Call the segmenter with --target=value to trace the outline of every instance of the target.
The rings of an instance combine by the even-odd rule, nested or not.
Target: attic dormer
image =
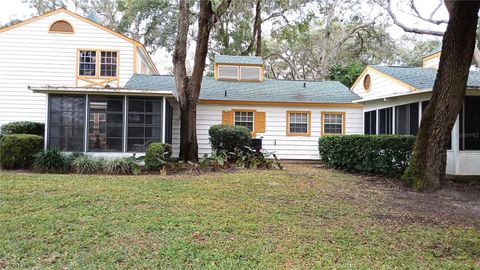
[[[422,67],[425,68],[429,68],[438,69],[440,60],[441,52],[441,48],[437,48],[437,49],[431,52],[426,56],[422,59]]]
[[[263,61],[261,57],[253,56],[241,56],[219,55],[215,56],[214,74],[216,80],[240,81],[251,82],[258,82],[263,81]]]

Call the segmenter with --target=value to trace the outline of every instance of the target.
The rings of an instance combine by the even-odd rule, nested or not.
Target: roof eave
[[[168,90],[149,90],[141,89],[119,88],[93,88],[71,87],[62,87],[42,86],[36,87],[28,86],[29,89],[35,93],[43,93],[47,94],[52,93],[75,94],[82,94],[103,95],[105,94],[132,95],[160,96],[175,97],[175,95],[172,91]]]

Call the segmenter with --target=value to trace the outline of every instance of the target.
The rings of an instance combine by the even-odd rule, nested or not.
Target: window
[[[66,21],[62,20],[60,20],[55,22],[50,26],[49,31],[49,32],[56,33],[73,33],[74,31],[72,25]]]
[[[379,134],[393,134],[393,109],[391,106],[390,108],[386,108],[382,109],[379,110]]]
[[[79,60],[79,75],[82,76],[95,76],[96,74],[96,51],[80,51]]]
[[[395,123],[396,129],[395,127],[396,134],[407,135],[416,135],[418,130],[419,124],[419,104],[417,103],[408,104],[395,107]]]
[[[310,119],[311,113],[309,112],[287,112],[287,126],[288,130],[287,135],[293,136],[296,135],[304,135],[309,136],[310,134]]]
[[[480,96],[465,96],[464,106],[460,114],[460,150],[480,150]]]
[[[79,76],[96,77],[117,77],[118,57],[118,51],[86,50],[79,50]]]
[[[65,96],[51,95],[49,98],[49,116],[48,143],[49,147],[58,147],[66,151],[83,151],[84,139],[85,106],[85,97],[81,96]]]
[[[364,79],[363,84],[364,90],[368,92],[370,90],[371,84],[371,79],[370,75],[367,74]]]
[[[261,71],[260,67],[255,67],[244,66],[240,67],[240,80],[247,81],[259,81],[260,79],[260,71]]]
[[[237,80],[238,78],[238,66],[218,66],[218,79]]]
[[[92,96],[89,101],[88,137],[88,151],[99,152],[119,152],[123,151],[123,109],[124,105],[122,97],[110,97]]]
[[[102,51],[101,54],[101,63],[100,76],[105,77],[116,77],[117,73],[117,52],[107,51]]]
[[[329,135],[344,134],[344,129],[345,113],[343,112],[322,112],[322,117],[323,123],[322,134],[325,135]]]
[[[376,111],[370,111],[364,113],[364,133],[367,134],[376,134]]]
[[[161,142],[163,137],[162,130],[162,121],[163,116],[162,99],[130,98],[128,100],[128,116],[127,147],[127,151],[134,152],[145,152],[146,148],[153,142]]]
[[[252,111],[235,111],[234,114],[234,125],[239,126],[243,126],[247,128],[251,131],[253,131],[254,123],[254,112]]]

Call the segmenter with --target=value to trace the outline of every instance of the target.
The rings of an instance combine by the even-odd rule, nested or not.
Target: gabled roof
[[[354,105],[352,101],[360,98],[341,83],[336,81],[303,81],[271,80],[267,79],[262,82],[253,83],[249,82],[225,81],[218,81],[211,77],[203,77],[200,100],[206,100],[222,102],[231,101],[240,102],[238,101],[257,103],[263,102],[282,103],[329,103]],[[175,81],[173,76],[135,74],[127,83],[125,87],[131,89],[156,90],[170,90],[175,93]]]
[[[246,64],[259,65],[263,65],[263,61],[262,57],[254,56],[243,56],[223,55],[215,55],[215,63],[218,64]]]
[[[143,44],[138,41],[128,37],[125,35],[114,31],[96,22],[90,20],[84,17],[65,8],[60,8],[55,10],[50,11],[38,16],[33,17],[25,20],[6,27],[0,29],[0,33],[8,31],[27,24],[31,23],[40,19],[48,17],[54,15],[58,13],[63,12],[80,20],[101,29],[114,35],[129,42],[138,47],[142,49],[148,60],[158,74],[158,71],[154,63],[150,57]]]
[[[436,78],[437,70],[432,68],[411,67],[395,66],[390,66],[372,65],[370,67],[398,80],[403,82],[414,87],[418,90],[432,89]],[[475,88],[480,87],[480,71],[470,71],[468,80],[467,87]]]

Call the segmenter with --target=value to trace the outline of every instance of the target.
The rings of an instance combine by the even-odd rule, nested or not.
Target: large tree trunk
[[[180,0],[179,5],[178,26],[174,52],[173,57],[174,72],[177,92],[180,105],[181,116],[180,153],[180,159],[187,161],[198,161],[198,147],[196,129],[196,108],[199,98],[208,49],[208,43],[211,30],[222,14],[226,12],[232,0],[223,0],[218,7],[217,12],[213,12],[211,0],[200,0],[199,4],[200,8],[198,18],[198,32],[197,36],[193,70],[190,78],[187,74],[186,67],[187,45],[187,41],[189,29],[189,16],[190,12],[189,7],[188,0]]]
[[[436,80],[434,84],[432,98],[423,115],[414,150],[414,156],[406,175],[412,183],[414,188],[418,190],[434,190],[441,186],[444,180],[446,165],[446,152],[452,128],[461,109],[466,90],[466,84],[475,44],[476,30],[480,1],[455,1],[454,6],[450,13],[450,19],[443,40],[442,53]]]

